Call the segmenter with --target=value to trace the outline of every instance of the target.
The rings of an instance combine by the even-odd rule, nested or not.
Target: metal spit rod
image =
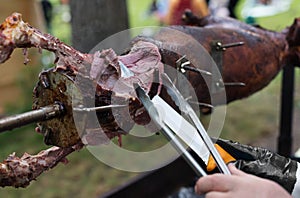
[[[0,133],[9,130],[16,128],[35,122],[48,120],[62,115],[64,112],[64,106],[58,103],[54,103],[56,104],[46,106],[36,110],[34,110],[20,114],[16,115],[14,115],[0,119]]]
[[[32,123],[40,121],[44,121],[52,119],[61,116],[65,113],[65,109],[61,103],[57,102],[57,103],[43,107],[39,109],[16,115],[14,115],[0,119],[0,133],[9,130],[23,126]],[[87,108],[83,107],[73,108],[73,111],[82,112],[94,112],[92,111],[99,112],[106,111],[114,108],[118,109],[119,108],[123,108],[127,107],[127,105],[123,105],[116,104],[112,105],[102,106],[97,107],[93,107]]]

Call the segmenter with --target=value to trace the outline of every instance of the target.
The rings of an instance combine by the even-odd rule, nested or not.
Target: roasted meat
[[[1,165],[0,186],[11,185],[17,187],[26,185],[44,171],[53,167],[67,155],[83,146],[81,140],[85,144],[100,144],[113,137],[129,131],[134,123],[145,125],[150,122],[150,118],[136,97],[132,84],[137,82],[151,95],[159,94],[171,103],[170,97],[161,84],[160,73],[165,72],[175,79],[174,83],[178,83],[172,71],[168,70],[164,64],[177,69],[177,62],[183,55],[187,55],[192,67],[212,73],[211,61],[201,58],[208,55],[196,50],[200,43],[211,54],[214,48],[213,41],[219,41],[224,44],[239,42],[244,42],[243,46],[228,49],[224,52],[222,70],[222,75],[227,97],[226,103],[249,96],[266,86],[278,73],[283,66],[290,64],[299,65],[299,47],[300,41],[299,32],[300,19],[296,19],[292,26],[281,32],[275,32],[248,25],[233,19],[209,17],[200,19],[192,16],[187,17],[187,25],[164,28],[152,37],[138,37],[133,39],[131,48],[122,55],[118,55],[111,49],[98,51],[93,54],[84,54],[65,44],[53,36],[41,32],[23,21],[20,14],[14,13],[5,20],[0,27],[0,64],[8,59],[15,48],[25,48],[35,47],[53,52],[56,56],[56,67],[42,72],[34,92],[34,109],[59,101],[64,104],[68,114],[62,117],[40,123],[37,130],[43,133],[47,144],[56,145],[64,148],[53,147],[34,156],[25,155],[21,158],[11,155]],[[90,108],[91,102],[95,107],[111,105],[113,100],[120,104],[127,104],[128,108],[117,110],[116,114],[110,109],[96,113],[96,118],[101,127],[89,123],[90,118],[88,114],[79,114],[82,121],[81,129],[78,134],[73,119],[77,116],[70,101],[75,94],[75,108]],[[215,83],[211,77],[207,77],[209,84],[204,82],[203,74],[194,71],[186,71],[185,75],[195,90],[198,97],[198,103],[211,103],[210,97],[219,97],[218,92],[208,93],[208,87]],[[242,82],[246,86],[226,86],[226,82]],[[64,130],[67,124],[73,126],[72,130]],[[129,75],[122,71],[122,67],[126,67],[129,71]],[[223,104],[224,100],[219,99],[216,104]],[[201,65],[196,59],[202,59]],[[174,32],[181,32],[182,37]],[[191,54],[198,56],[189,56]]]
[[[104,133],[110,138],[117,136],[122,132],[125,133],[130,130],[134,122],[145,125],[149,123],[150,119],[139,101],[135,99],[135,92],[132,85],[134,83],[139,83],[148,91],[150,91],[153,79],[154,71],[163,72],[163,66],[161,62],[161,57],[158,48],[154,44],[142,41],[135,43],[127,54],[119,56],[111,49],[104,50],[100,52],[98,51],[93,54],[84,54],[63,43],[56,38],[48,34],[44,34],[22,21],[20,14],[14,12],[0,27],[0,34],[1,38],[0,43],[0,62],[4,62],[8,59],[14,48],[25,48],[34,47],[51,51],[57,56],[56,67],[50,71],[41,73],[39,81],[34,91],[34,109],[41,107],[53,102],[68,99],[64,103],[68,112],[72,112],[71,102],[72,98],[65,95],[70,95],[72,90],[62,91],[63,90],[58,83],[56,89],[46,85],[59,79],[66,79],[61,83],[72,81],[77,86],[78,90],[83,96],[83,102],[79,105],[85,105],[90,99],[94,99],[94,105],[99,106],[110,105],[113,97],[123,103],[129,105],[129,111],[118,112],[122,117],[116,123],[116,117],[112,114],[111,109],[97,114],[102,128],[96,126],[84,128],[80,138],[86,143],[94,144],[103,142],[105,138]],[[68,122],[74,125],[72,115],[68,114],[70,116],[39,123],[39,130],[45,137],[45,143],[63,147],[68,147],[80,140],[75,126],[68,131],[61,130]],[[123,75],[121,71],[120,65],[125,65],[131,71],[133,75],[128,77]],[[62,76],[54,77],[52,81],[47,82],[51,76],[56,76],[53,72],[62,74]]]
[[[260,27],[252,26],[231,18],[222,18],[211,16],[200,18],[189,14],[185,17],[187,25],[183,26],[169,26],[174,32],[179,31],[191,36],[203,46],[211,55],[215,49],[214,43],[219,42],[226,44],[243,42],[244,45],[224,50],[221,68],[222,75],[227,97],[227,103],[239,99],[245,98],[267,86],[285,65],[300,65],[299,52],[299,31],[299,19],[296,19],[293,25],[281,32],[277,32],[264,29]],[[166,49],[183,48],[188,48],[192,44],[184,37],[174,36],[172,32],[163,30],[158,37],[152,38],[138,38],[137,40],[146,40],[155,44],[160,50],[163,62],[175,67],[175,62],[181,57]],[[191,71],[187,71],[187,78],[195,89],[199,102],[204,103],[210,103],[210,97],[215,97],[218,102],[218,93],[215,94],[208,91],[207,83],[203,81],[202,74]],[[192,65],[194,67],[211,72],[210,65],[204,64],[198,65]],[[244,83],[245,86],[235,86],[239,83]],[[190,60],[192,63],[197,61]]]
[[[95,127],[83,128],[81,135],[86,135],[83,139],[88,143],[90,139],[102,141],[103,137],[98,135],[97,137],[89,134],[105,134],[110,138],[129,131],[134,123],[145,125],[149,123],[150,119],[135,95],[132,84],[138,82],[150,93],[154,95],[160,93],[162,97],[172,103],[165,90],[161,88],[161,82],[159,78],[159,87],[152,91],[154,74],[164,72],[176,79],[172,72],[164,67],[162,63],[173,68],[177,67],[176,63],[183,55],[187,55],[191,66],[213,74],[211,62],[207,59],[207,55],[197,49],[199,44],[205,48],[207,52],[212,53],[214,47],[213,42],[218,41],[224,44],[239,42],[244,42],[243,46],[228,49],[224,52],[221,69],[222,77],[221,84],[210,77],[206,78],[206,83],[202,74],[192,71],[187,71],[185,75],[196,92],[198,103],[211,103],[211,97],[215,98],[214,105],[222,104],[246,97],[262,89],[276,76],[283,66],[291,62],[295,63],[299,62],[298,54],[298,20],[289,28],[281,32],[275,32],[248,25],[236,20],[227,18],[218,18],[210,16],[201,19],[191,15],[187,16],[187,26],[172,26],[162,29],[152,37],[138,37],[133,39],[131,48],[122,55],[118,55],[111,49],[104,50],[93,54],[84,54],[65,44],[49,34],[44,34],[22,21],[20,14],[14,12],[0,27],[0,61],[4,62],[8,59],[14,48],[19,47],[23,48],[36,47],[54,52],[57,57],[56,67],[50,72],[59,72],[72,79],[83,95],[84,100],[81,105],[86,106],[86,101],[92,100],[96,102],[96,106],[110,105],[113,96],[118,102],[129,105],[128,110],[121,111],[117,114],[128,116],[114,116],[111,109],[97,114],[102,129]],[[70,141],[76,132],[69,136],[66,141],[60,142],[59,140],[65,132],[55,133],[55,127],[49,127],[49,122],[40,123],[40,131],[47,137],[49,144],[67,147],[75,143],[80,138],[75,136],[74,140]],[[47,105],[44,101],[52,95],[45,94],[46,98],[41,99],[45,90],[36,88],[34,108],[38,108]],[[216,83],[226,88],[227,101],[222,99],[218,92],[209,92],[208,88]],[[127,67],[133,76],[124,75],[121,66]],[[226,82],[233,83],[244,83],[245,86],[227,86]],[[85,83],[76,84],[75,78],[81,78]],[[201,59],[201,63],[198,62],[194,59]],[[41,79],[38,86],[43,83]],[[178,31],[182,34],[174,34]],[[86,93],[87,89],[92,91]],[[86,84],[85,87],[79,84]]]
[[[222,69],[223,79],[224,82],[244,82],[245,86],[226,86],[227,103],[246,97],[260,90],[270,83],[282,68],[287,65],[300,66],[299,40],[300,36],[299,26],[300,28],[300,19],[295,19],[294,23],[289,27],[280,32],[270,31],[258,26],[252,26],[231,18],[223,18],[212,16],[211,15],[203,18],[199,18],[187,11],[184,18],[187,26],[176,26],[172,28],[182,31],[192,36],[206,48],[208,52],[212,51],[211,41],[219,41],[225,44],[239,42],[244,42],[243,46],[228,49],[224,52]],[[189,79],[192,81],[199,78],[192,73]],[[205,91],[197,92],[199,98]],[[207,95],[203,97],[204,102],[208,97]],[[197,89],[202,91],[202,86]],[[169,43],[177,42],[172,40]]]
[[[35,155],[30,155],[26,153],[20,158],[15,155],[15,153],[12,154],[0,164],[0,186],[2,187],[6,186],[21,187],[25,187],[29,185],[31,181],[36,179],[39,175],[48,170],[56,166],[59,162],[63,162],[67,163],[67,159],[65,157],[71,153],[82,148],[84,144],[78,143],[71,147],[66,148],[52,147],[46,150],[44,150]]]

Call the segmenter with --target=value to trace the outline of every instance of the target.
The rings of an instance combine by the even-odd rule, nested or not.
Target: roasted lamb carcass
[[[117,122],[110,109],[96,113],[102,128],[92,127],[83,129],[89,134],[81,134],[86,142],[95,144],[96,139],[98,143],[105,140],[104,132],[110,138],[120,135],[125,127],[128,132],[135,122],[145,125],[151,120],[143,109],[141,104],[135,98],[135,92],[131,83],[141,83],[144,88],[149,91],[152,84],[154,71],[163,72],[163,67],[158,49],[155,45],[145,42],[139,42],[132,46],[129,52],[125,55],[121,56],[117,56],[113,50],[109,49],[91,54],[84,54],[77,51],[73,48],[64,44],[49,34],[44,34],[22,21],[20,14],[16,13],[7,18],[0,28],[1,30],[1,63],[8,59],[14,48],[20,47],[22,48],[35,47],[48,50],[54,52],[57,57],[56,68],[40,73],[40,79],[34,91],[34,101],[33,108],[36,109],[58,101],[63,103],[67,112],[65,116],[40,123],[38,130],[44,134],[46,143],[49,144],[64,147],[72,146],[80,140],[73,120],[72,107],[72,96],[77,96],[82,98],[78,105],[84,106],[90,98],[95,100],[94,105],[99,106],[110,105],[112,96],[121,102],[128,104],[129,108],[127,112],[120,109],[119,115],[123,115],[123,118],[128,120]],[[129,77],[122,76],[121,67],[125,64],[134,75]],[[78,85],[74,82],[80,78],[81,79]],[[123,122],[125,126],[120,126]],[[93,134],[91,138],[89,132]]]
[[[227,103],[239,99],[247,97],[267,86],[285,65],[299,65],[300,61],[299,57],[299,19],[295,20],[291,27],[285,29],[281,32],[277,32],[264,29],[260,27],[252,26],[231,18],[221,18],[213,16],[209,16],[202,18],[198,18],[187,12],[186,21],[187,25],[183,26],[169,26],[175,31],[179,31],[191,36],[203,46],[211,55],[217,46],[213,44],[217,42],[224,44],[244,42],[244,45],[224,50],[221,68],[222,75],[227,97]],[[177,48],[181,48],[188,44],[185,38],[164,34],[168,36],[160,36],[160,39],[144,38],[144,39],[157,45],[161,51],[162,61],[170,65],[175,65],[175,63],[180,57],[164,49]],[[191,71],[187,71],[187,77],[195,89],[199,102],[204,103],[210,103],[210,97],[218,98],[218,96],[208,92],[208,85],[204,82],[201,74]],[[212,71],[209,67],[202,63],[201,69]],[[240,87],[239,82],[245,83]],[[193,67],[199,67],[199,65],[193,65]],[[229,82],[227,86],[225,82]]]
[[[147,92],[151,89],[155,71],[163,73],[163,63],[172,67],[177,67],[176,63],[184,53],[189,52],[197,55],[191,46],[198,41],[209,53],[213,50],[212,41],[219,41],[223,43],[244,42],[243,46],[227,49],[224,53],[222,69],[222,73],[226,88],[227,103],[250,95],[266,86],[276,75],[281,69],[286,58],[290,54],[289,47],[293,42],[287,40],[288,35],[297,33],[297,22],[289,29],[292,31],[275,32],[251,26],[233,19],[208,17],[201,19],[193,19],[193,24],[204,27],[188,26],[174,26],[163,28],[152,37],[138,37],[132,40],[132,46],[125,55],[119,56],[111,49],[105,50],[91,54],[84,54],[79,52],[50,35],[42,33],[22,21],[20,14],[15,13],[11,16],[1,25],[0,55],[0,61],[3,62],[8,59],[14,48],[19,47],[23,48],[34,47],[45,49],[54,52],[57,57],[56,67],[51,71],[41,74],[40,81],[35,91],[34,109],[55,102],[47,99],[62,94],[60,89],[49,89],[44,81],[52,73],[58,73],[64,78],[68,78],[72,84],[78,76],[85,80],[89,80],[90,84],[77,92],[82,92],[83,98],[93,98],[96,102],[96,106],[110,105],[112,96],[119,98],[120,102],[128,104],[127,116],[130,120],[116,120],[110,109],[98,114],[98,119],[101,124],[101,129],[95,129],[86,128],[82,131],[94,134],[104,133],[110,137],[118,136],[121,132],[130,130],[133,123],[146,124],[151,120],[135,96],[132,83],[137,82],[142,83]],[[65,147],[75,144],[80,138],[74,128],[67,133],[63,132],[57,132],[57,126],[65,126],[66,120],[60,120],[59,124],[52,120],[40,124],[40,131],[45,135],[47,143]],[[208,89],[212,80],[208,78],[209,84],[203,80],[202,74],[192,71],[187,71],[185,75],[195,90],[199,103],[210,103],[210,97],[218,98],[214,104],[223,104],[224,100],[218,100],[219,93],[210,93]],[[211,65],[204,61],[197,65],[195,59],[200,57],[190,56],[189,60],[192,66],[212,73]],[[153,94],[161,93],[162,97],[171,103],[165,90],[158,88]],[[134,74],[130,77],[122,76],[122,66],[126,67]],[[242,82],[246,86],[226,86],[226,82]],[[96,89],[96,94],[84,96],[84,92],[88,89]],[[98,139],[101,143],[102,135],[96,138],[87,135],[85,141]],[[65,95],[61,95],[60,100],[66,99]],[[179,32],[186,37],[174,33],[175,31]],[[68,120],[73,124],[72,115]],[[294,51],[298,52],[297,47],[293,47]],[[68,113],[73,107],[68,106]],[[127,126],[119,126],[126,122]],[[86,106],[84,100],[81,105]],[[126,113],[120,111],[120,115]],[[194,39],[186,39],[188,37]]]
[[[92,54],[83,54],[48,34],[44,34],[22,21],[20,14],[14,13],[0,27],[0,63],[8,59],[14,48],[25,48],[34,47],[51,51],[57,56],[56,67],[48,71],[41,73],[40,79],[34,93],[35,99],[34,108],[38,108],[44,105],[55,102],[57,98],[63,102],[68,113],[72,107],[67,103],[69,95],[68,84],[77,85],[79,109],[81,103],[85,109],[88,100],[92,99],[95,104],[101,106],[111,105],[111,96],[117,97],[123,103],[128,104],[127,116],[130,120],[126,126],[122,126],[122,119],[117,121],[112,115],[112,111],[108,109],[97,114],[101,124],[101,128],[83,126],[82,134],[78,134],[73,130],[60,131],[60,127],[66,124],[65,117],[49,122],[40,123],[39,130],[46,136],[46,143],[60,146],[62,151],[80,143],[80,138],[87,143],[101,143],[103,139],[103,132],[110,138],[117,136],[126,128],[126,133],[134,122],[145,125],[151,120],[135,96],[132,84],[138,82],[149,92],[155,94],[161,93],[162,98],[167,98],[167,93],[159,86],[152,90],[155,73],[163,73],[163,63],[176,67],[176,62],[183,54],[174,53],[171,49],[182,49],[191,47],[187,41],[179,37],[175,37],[168,31],[164,33],[164,29],[152,38],[139,37],[134,40],[131,48],[125,55],[119,56],[110,49]],[[194,38],[210,52],[212,40],[220,40],[223,44],[243,41],[246,45],[233,49],[228,49],[224,55],[223,76],[225,82],[244,82],[246,87],[226,87],[228,102],[245,97],[261,89],[271,81],[281,68],[281,64],[288,53],[289,46],[286,37],[288,31],[280,33],[273,32],[249,26],[236,21],[228,22],[226,19],[223,26],[221,20],[214,25],[208,25],[204,27],[180,26],[174,26],[169,28]],[[187,71],[186,76],[197,92],[199,103],[209,103],[210,99],[206,84],[204,83],[201,75],[191,71]],[[122,76],[122,68],[123,64],[134,74],[130,77]],[[209,65],[192,65],[196,62],[191,58],[192,66],[208,71],[212,70]],[[87,80],[86,87],[76,83],[76,77],[83,81]],[[85,93],[85,88],[97,90],[90,95]],[[56,162],[62,159],[58,154],[51,158]],[[72,115],[67,120],[71,125],[75,124]],[[57,89],[48,86],[48,82],[58,86]],[[0,166],[8,166],[10,158]],[[51,167],[49,163],[45,165],[44,170]],[[26,185],[13,183],[14,186],[24,186]],[[56,77],[61,83],[57,84]],[[297,47],[293,48],[297,51]]]
[[[147,91],[151,90],[154,71],[161,73],[163,69],[159,52],[157,47],[151,43],[143,42],[136,43],[126,55],[118,56],[113,50],[109,49],[91,54],[84,54],[77,51],[73,48],[64,44],[49,34],[44,34],[22,21],[20,14],[14,12],[0,27],[0,62],[4,62],[8,59],[15,48],[25,48],[34,47],[51,51],[57,56],[56,63],[56,67],[46,71],[41,72],[38,83],[34,90],[34,101],[33,108],[36,109],[48,104],[52,104],[56,102],[61,102],[66,112],[63,116],[40,123],[37,131],[43,133],[46,143],[60,147],[53,147],[34,156],[26,154],[19,158],[14,155],[9,156],[1,165],[0,173],[0,186],[4,186],[25,187],[40,174],[44,171],[54,167],[59,161],[65,161],[65,157],[74,151],[83,147],[83,142],[86,144],[101,144],[109,138],[112,138],[128,131],[133,123],[148,124],[150,119],[141,104],[135,97],[135,92],[131,83],[138,83]],[[75,107],[80,111],[87,106],[79,106],[89,104],[90,99],[95,106],[106,106],[110,104],[113,96],[117,100],[126,103],[128,107],[125,113],[123,109],[117,110],[123,117],[116,122],[116,118],[112,114],[112,110],[108,108],[97,113],[97,117],[101,127],[82,124],[85,134],[78,134],[74,124],[72,108],[72,102],[76,101]],[[127,77],[122,75],[121,68],[125,64],[134,75]],[[82,120],[85,121],[89,120],[89,115],[84,113]],[[161,90],[159,85],[157,91]]]
[[[245,86],[226,86],[227,102],[246,97],[258,91],[268,85],[283,67],[287,65],[300,66],[299,41],[300,35],[299,31],[300,19],[295,19],[293,24],[289,27],[279,32],[267,30],[258,26],[252,26],[231,18],[224,18],[212,16],[211,15],[200,19],[187,10],[184,16],[185,24],[193,27],[174,27],[190,34],[197,40],[210,52],[212,51],[211,40],[218,40],[225,44],[239,42],[244,42],[243,46],[228,49],[224,52],[222,70],[223,78],[224,82],[244,82]],[[195,76],[191,76],[190,79],[195,79]]]

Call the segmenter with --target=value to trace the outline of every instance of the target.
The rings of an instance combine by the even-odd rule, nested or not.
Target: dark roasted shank
[[[291,27],[287,28],[281,32],[270,31],[257,26],[252,26],[231,18],[221,18],[213,16],[209,16],[202,18],[198,18],[190,13],[187,13],[185,26],[169,26],[175,31],[179,31],[191,36],[197,41],[211,54],[213,54],[214,42],[218,41],[224,44],[243,42],[242,46],[226,49],[223,53],[222,66],[221,64],[223,81],[225,84],[229,81],[229,86],[225,85],[227,98],[227,103],[239,99],[245,98],[267,86],[285,65],[300,65],[299,40],[300,36],[299,25],[299,19],[295,19],[294,23]],[[174,67],[176,61],[181,57],[165,49],[190,47],[192,45],[187,42],[185,37],[181,37],[175,36],[169,33],[171,31],[165,31],[165,35],[154,39],[150,38],[139,38],[136,40],[143,39],[152,42],[159,47],[161,53],[163,62]],[[208,85],[203,80],[202,75],[188,70],[187,75],[188,79],[195,89],[199,103],[210,103],[210,97],[215,97],[218,102],[218,94],[214,95],[208,91]],[[210,66],[203,64],[194,66],[207,71],[211,71]],[[239,82],[244,83],[245,86],[230,85]],[[219,99],[220,103],[223,100]],[[192,60],[190,62],[197,62]]]

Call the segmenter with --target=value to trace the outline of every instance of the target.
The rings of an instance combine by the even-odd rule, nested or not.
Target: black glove
[[[227,163],[232,162],[238,169],[242,170],[247,173],[252,174],[264,178],[272,180],[276,182],[283,187],[289,192],[292,193],[294,189],[297,180],[296,176],[297,168],[297,162],[285,157],[281,156],[266,149],[262,148],[243,145],[237,142],[226,140],[220,139],[216,141],[216,146],[225,162]],[[208,163],[208,170],[212,170],[213,164],[211,157]]]

